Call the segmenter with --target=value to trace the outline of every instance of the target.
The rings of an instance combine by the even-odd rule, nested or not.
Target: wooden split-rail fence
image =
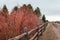
[[[30,31],[29,32],[26,26],[24,29],[24,33],[13,38],[7,39],[10,40],[39,40],[39,38],[43,33],[46,29],[46,27],[48,23],[49,22],[47,22],[43,24],[39,26],[38,26]],[[30,38],[29,37],[31,33],[35,34]],[[35,33],[33,32],[36,31]]]

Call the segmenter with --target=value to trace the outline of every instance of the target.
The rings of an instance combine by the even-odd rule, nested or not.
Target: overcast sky
[[[0,0],[0,7],[1,9],[3,5],[6,4],[8,9],[9,9],[10,12],[14,6],[19,5],[17,6],[22,6],[24,4],[31,4],[35,10],[36,7],[39,7],[41,11],[41,13],[45,14],[46,15],[46,19],[48,19],[50,21],[60,21],[60,0]]]

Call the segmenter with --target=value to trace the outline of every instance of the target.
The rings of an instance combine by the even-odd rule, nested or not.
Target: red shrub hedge
[[[28,32],[29,31],[34,28],[38,26],[36,25],[40,25],[44,22],[36,16],[34,11],[33,10],[28,8],[29,7],[24,6],[20,8],[19,8],[16,10],[11,10],[13,11],[9,14],[7,14],[1,15],[6,12],[1,12],[0,10],[0,40],[6,40],[10,38],[14,37],[23,33],[23,30],[25,26],[28,28]],[[8,17],[3,16],[6,15]]]

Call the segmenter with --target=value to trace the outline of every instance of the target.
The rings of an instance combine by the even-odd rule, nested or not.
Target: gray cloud
[[[41,2],[40,6],[42,7],[40,7],[42,11],[42,13],[46,14],[47,16],[50,15],[60,15],[60,0],[44,0],[46,1],[41,1]]]

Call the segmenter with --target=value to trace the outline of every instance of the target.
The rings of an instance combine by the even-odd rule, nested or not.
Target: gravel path
[[[42,36],[40,36],[39,40],[60,40],[60,24],[56,23],[48,23],[48,25],[45,32],[44,32]]]

